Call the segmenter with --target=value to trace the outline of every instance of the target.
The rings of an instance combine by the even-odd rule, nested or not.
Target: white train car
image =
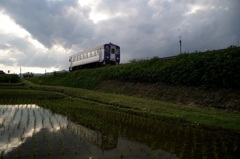
[[[117,45],[110,43],[108,44],[104,44],[94,48],[86,50],[82,52],[76,54],[69,57],[69,61],[70,65],[69,67],[69,71],[71,71],[83,68],[90,68],[104,65],[108,64],[112,65],[116,65],[120,63],[120,47]]]

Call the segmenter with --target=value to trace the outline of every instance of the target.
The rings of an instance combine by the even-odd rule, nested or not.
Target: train
[[[120,62],[120,47],[117,45],[110,42],[111,43],[105,44],[103,44],[98,46],[73,55],[69,57],[69,61],[70,65],[69,67],[69,71],[72,71],[84,68],[90,68],[103,66],[110,65],[118,65]]]

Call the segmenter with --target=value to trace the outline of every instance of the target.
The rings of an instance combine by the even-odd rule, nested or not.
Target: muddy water
[[[133,115],[122,113],[118,113],[103,119],[96,117],[100,122],[94,127],[85,121],[81,124],[73,122],[66,117],[52,112],[32,104],[26,105],[0,105],[0,146],[1,158],[91,158],[156,158],[238,158],[240,155],[240,139],[239,135],[231,134],[225,132],[194,128],[187,126],[183,126],[175,123],[164,122]]]

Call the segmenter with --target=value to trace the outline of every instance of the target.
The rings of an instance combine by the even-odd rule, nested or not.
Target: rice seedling
[[[27,122],[26,127],[30,126],[29,125],[30,119],[30,110],[29,112],[30,109],[28,107],[27,112]]]
[[[200,153],[207,157],[212,155],[210,153],[211,148],[218,158],[221,150],[227,157],[227,153],[237,154],[238,149],[238,143],[234,144],[233,148],[228,148],[226,153],[223,147],[228,146],[231,141],[231,136],[225,136],[220,132],[215,132],[204,130],[193,129],[190,127],[185,127],[169,122],[163,122],[159,120],[146,117],[119,110],[115,110],[102,104],[85,101],[71,100],[71,104],[66,99],[53,102],[49,100],[39,101],[40,105],[44,107],[50,108],[52,112],[32,105],[20,105],[13,109],[8,108],[3,110],[0,109],[0,113],[7,113],[11,110],[13,115],[10,118],[1,120],[0,124],[6,127],[12,122],[17,124],[15,128],[10,126],[11,134],[7,137],[12,138],[19,130],[19,141],[26,142],[24,134],[32,127],[34,131],[30,140],[32,145],[32,149],[31,153],[32,158],[38,157],[38,154],[41,152],[39,144],[44,143],[44,150],[48,156],[52,155],[56,152],[53,146],[60,146],[55,149],[59,149],[58,153],[63,157],[68,157],[68,151],[69,143],[66,139],[70,133],[76,139],[72,151],[77,156],[81,156],[84,152],[80,151],[80,147],[85,143],[87,139],[79,137],[79,135],[85,132],[82,130],[69,132],[67,124],[73,121],[103,134],[108,140],[103,139],[109,144],[113,143],[114,139],[120,142],[122,136],[128,142],[127,144],[129,148],[127,152],[126,150],[120,146],[113,148],[118,150],[115,157],[128,158],[129,153],[134,153],[134,147],[129,142],[133,141],[137,144],[143,144],[141,153],[151,152],[149,156],[155,157],[160,149],[183,158],[190,156],[198,158]],[[215,143],[211,138],[216,138],[218,134],[218,140],[223,140]],[[60,141],[58,145],[51,144],[51,141]],[[40,139],[38,133],[42,133],[43,135]],[[19,149],[18,152],[24,152],[23,149]],[[60,116],[59,113],[63,115],[67,115],[67,117]],[[239,138],[234,138],[234,140],[239,141]],[[214,147],[220,147],[214,151]],[[91,145],[96,147],[96,143]],[[150,150],[146,151],[146,146]],[[111,148],[108,152],[113,152]],[[12,141],[9,139],[9,143]],[[7,135],[7,130],[5,130]]]
[[[2,150],[1,153],[1,159],[4,159],[5,157],[5,150]]]
[[[207,148],[205,144],[203,144],[201,151],[202,158],[207,158]]]
[[[44,117],[42,117],[42,128],[44,128]]]
[[[60,145],[61,145],[60,149],[60,153],[62,156],[62,158],[65,154],[65,144],[63,140],[62,139],[61,137],[60,139]]]
[[[124,158],[125,157],[124,152],[121,148],[120,153],[120,158]]]
[[[47,154],[49,158],[52,154],[52,149],[48,144],[47,147]]]
[[[22,155],[22,150],[20,148],[17,152],[17,154],[16,158],[21,158],[23,154]]]
[[[213,145],[213,150],[214,158],[217,159],[219,158],[218,152],[217,143],[215,140],[212,145]]]
[[[19,120],[17,128],[19,129],[17,130],[19,130],[21,126],[21,122],[22,114],[21,115],[20,120]]]

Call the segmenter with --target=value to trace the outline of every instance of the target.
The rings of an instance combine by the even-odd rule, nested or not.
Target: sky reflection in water
[[[59,156],[71,158],[120,158],[127,156],[131,158],[140,157],[145,158],[153,153],[160,153],[164,156],[172,156],[172,158],[176,158],[176,156],[159,149],[152,151],[147,145],[138,143],[134,141],[131,141],[124,137],[119,137],[115,135],[104,134],[97,130],[93,130],[72,122],[62,115],[55,114],[34,104],[23,104],[21,105],[0,105],[0,149],[1,155],[7,158],[43,158],[47,157],[54,158],[58,158]]]
[[[0,133],[1,131],[0,142],[0,152],[4,151],[4,153],[8,153],[9,152],[15,148],[18,147],[25,142],[27,138],[31,138],[35,134],[39,133],[43,128],[47,129],[51,132],[55,132],[61,130],[59,129],[64,128],[66,127],[68,122],[67,117],[61,116],[62,115],[53,114],[49,111],[39,107],[37,105],[31,104],[27,104],[29,105],[1,105],[0,108],[0,120],[1,126]]]
[[[96,130],[70,121],[67,117],[53,113],[34,104],[23,104],[21,105],[0,105],[0,149],[1,157],[10,158],[71,158],[123,158],[204,158],[218,158],[222,156],[224,158],[238,158],[239,155],[240,139],[239,135],[229,134],[225,132],[200,129],[182,125],[177,123],[166,122],[151,119],[131,114],[116,112],[109,112],[107,120],[102,122],[101,115],[93,117],[99,120],[100,128],[102,125],[105,129]],[[79,115],[88,115],[83,112],[79,111]],[[89,115],[92,115],[93,111]]]

